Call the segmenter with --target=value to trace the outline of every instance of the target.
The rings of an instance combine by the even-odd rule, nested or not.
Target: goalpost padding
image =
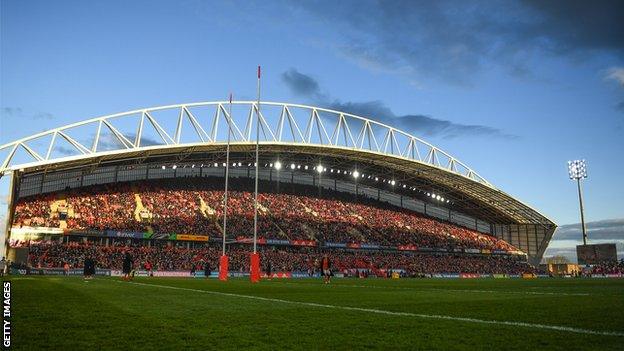
[[[219,280],[223,281],[227,281],[228,277],[229,264],[229,260],[227,255],[221,255],[220,259]]]
[[[250,279],[252,283],[256,283],[260,281],[260,257],[258,253],[252,253],[251,256],[251,262],[250,269],[251,267],[250,275]]]

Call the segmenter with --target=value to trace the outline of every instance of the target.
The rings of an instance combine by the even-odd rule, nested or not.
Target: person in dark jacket
[[[266,272],[268,280],[271,280],[272,278],[272,265],[270,260],[267,261]]]
[[[126,252],[124,257],[123,266],[123,279],[126,281],[131,280],[131,275],[130,275],[132,270],[133,262],[132,258],[129,252]]]
[[[211,273],[211,268],[209,262],[205,262],[204,267],[204,274],[206,278],[209,278]]]
[[[85,259],[84,262],[83,274],[85,279],[91,279],[95,273],[95,262],[89,253]]]

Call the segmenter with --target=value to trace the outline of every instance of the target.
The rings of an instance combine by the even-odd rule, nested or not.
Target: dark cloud
[[[79,153],[81,152],[74,148],[63,147],[65,146],[58,146],[58,145],[54,147],[54,150],[61,154],[61,155],[68,156],[73,156],[81,154]]]
[[[381,101],[373,101],[360,103],[348,102],[342,103],[337,100],[327,105],[332,109],[350,113],[370,118],[397,128],[412,132],[416,132],[420,135],[429,136],[441,136],[446,138],[450,138],[472,136],[491,136],[507,138],[518,138],[514,135],[507,134],[498,129],[481,125],[469,125],[451,122],[447,120],[437,119],[426,115],[414,114],[398,116]]]
[[[317,81],[311,77],[306,75],[299,72],[296,69],[292,68],[282,74],[282,79],[292,91],[294,93],[298,95],[320,97],[320,88]]]
[[[115,150],[124,148],[123,144],[112,134],[103,134],[105,135],[100,135],[100,139],[98,141],[98,150]],[[149,146],[160,145],[164,144],[164,142],[159,142],[155,140],[148,137],[142,137],[140,142],[141,147]],[[133,143],[134,143],[136,136],[133,132],[128,134],[124,136]],[[92,135],[91,139],[83,144],[91,146],[94,139],[96,135]]]
[[[624,241],[624,218],[620,219],[614,219],[590,222],[586,223],[587,234],[590,239],[599,240],[619,240]],[[553,237],[553,240],[582,240],[582,232],[580,223],[575,224],[563,225],[558,228]]]
[[[480,70],[486,62],[500,65],[513,74],[526,74],[530,72],[529,65],[537,53],[545,53],[549,55],[569,57],[576,61],[597,52],[605,52],[624,58],[624,1],[542,1],[538,0],[507,2],[485,1],[481,2],[433,1],[387,1],[345,0],[338,2],[332,1],[296,2],[292,5],[305,9],[343,37],[342,43],[335,45],[341,53],[368,68],[388,70],[407,75],[416,80],[429,76],[461,84],[469,83],[471,76]]]
[[[564,53],[601,50],[613,52],[621,56],[624,52],[624,2],[617,0],[603,0],[595,1],[573,0],[548,1],[538,0],[524,0],[523,3],[540,17],[537,22],[519,27],[525,38],[532,41],[542,40],[538,42],[544,47],[558,53]]]
[[[2,113],[6,115],[13,116],[18,115],[16,116],[22,115],[22,109],[18,107],[18,108],[9,107],[6,107],[2,108]]]
[[[616,244],[617,255],[620,259],[624,258],[624,218],[619,219],[613,219],[590,222],[586,223],[587,232],[589,244],[612,243]],[[559,226],[555,233],[543,257],[548,257],[560,255],[567,257],[572,262],[577,262],[576,251],[576,246],[582,244],[582,232],[580,223]]]
[[[381,101],[355,102],[343,102],[331,99],[328,94],[323,93],[317,81],[313,78],[292,68],[282,74],[282,80],[294,94],[311,99],[314,103],[328,108],[369,118],[396,128],[426,136],[438,136],[449,138],[472,136],[490,136],[506,138],[517,138],[517,136],[507,134],[495,128],[479,125],[469,125],[452,122],[447,120],[437,119],[430,116],[418,114],[402,115],[397,115]]]

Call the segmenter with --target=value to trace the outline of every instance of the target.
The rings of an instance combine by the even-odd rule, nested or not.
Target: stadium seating
[[[59,227],[69,230],[110,230],[216,236],[222,236],[223,198],[222,181],[215,178],[190,178],[184,179],[159,180],[100,185],[21,199],[17,203],[13,225]],[[259,195],[260,205],[258,227],[259,236],[266,239],[301,240],[313,240],[317,242],[373,244],[387,246],[413,245],[419,247],[452,249],[456,248],[513,251],[517,249],[503,240],[456,225],[429,218],[421,214],[368,199],[354,200],[352,196],[332,192],[330,198],[306,195],[316,193],[317,187],[289,187],[289,193],[276,193],[269,189]],[[247,190],[249,183],[245,181],[232,179],[228,211],[228,232],[233,237],[250,236],[253,231],[253,193]]]
[[[592,266],[589,273],[597,275],[624,275],[624,258],[618,262],[617,261],[613,262],[605,262],[598,264]]]

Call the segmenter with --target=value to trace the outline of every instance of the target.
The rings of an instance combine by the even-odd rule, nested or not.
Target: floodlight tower
[[[580,208],[581,221],[583,237],[583,245],[587,245],[587,236],[584,218],[584,212],[582,192],[581,183],[581,179],[586,179],[587,175],[586,164],[585,159],[580,160],[568,161],[568,167],[569,175],[570,179],[577,181],[578,192]]]

